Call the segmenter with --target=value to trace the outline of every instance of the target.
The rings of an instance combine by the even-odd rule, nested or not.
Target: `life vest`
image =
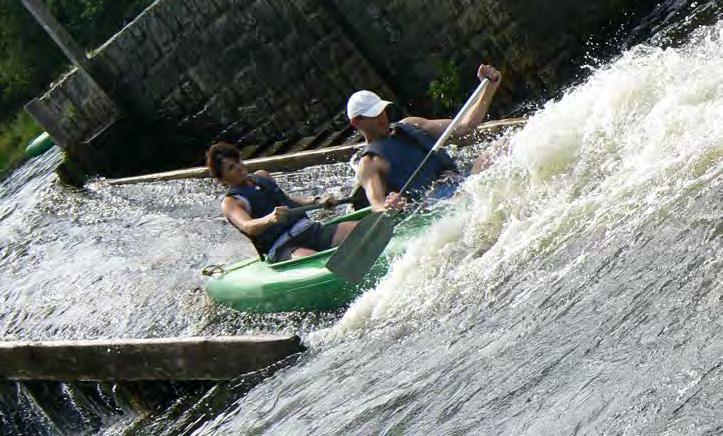
[[[390,135],[375,140],[368,144],[362,152],[362,156],[371,155],[379,155],[389,163],[389,170],[386,176],[386,184],[387,194],[391,192],[399,192],[404,185],[425,157],[433,147],[436,140],[432,135],[417,127],[403,123],[396,123],[391,125],[392,130]],[[459,172],[457,167],[449,155],[444,150],[437,150],[429,159],[412,182],[405,193],[409,197],[414,198],[421,195],[432,186],[433,182],[442,176],[445,171]]]
[[[237,198],[242,197],[250,204],[250,216],[254,219],[260,218],[267,215],[273,211],[275,207],[286,206],[290,208],[301,206],[289,198],[272,179],[251,174],[247,177],[251,180],[252,185],[247,185],[232,187],[227,191],[226,196]],[[275,224],[271,226],[258,235],[252,236],[245,233],[240,229],[252,242],[259,253],[262,257],[268,254],[275,242],[298,222],[309,217],[305,214],[294,214],[294,216],[289,215],[288,219],[284,222]]]

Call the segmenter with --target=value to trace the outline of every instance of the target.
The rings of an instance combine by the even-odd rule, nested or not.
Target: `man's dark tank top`
[[[389,136],[375,140],[368,144],[362,152],[362,156],[371,155],[378,155],[384,158],[389,164],[389,170],[386,176],[386,184],[387,192],[399,192],[433,146],[437,139],[422,129],[403,123],[395,123]],[[444,172],[449,171],[458,172],[457,167],[449,155],[443,150],[438,150],[429,159],[408,189],[406,196],[413,198],[418,197],[431,187],[434,181],[441,177]]]

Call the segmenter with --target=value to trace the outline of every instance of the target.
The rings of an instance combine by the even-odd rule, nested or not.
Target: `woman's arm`
[[[222,203],[222,210],[225,217],[230,221],[239,229],[246,234],[250,236],[257,236],[270,227],[286,219],[289,210],[286,206],[277,207],[270,213],[263,217],[253,219],[240,201],[231,197],[225,197]]]

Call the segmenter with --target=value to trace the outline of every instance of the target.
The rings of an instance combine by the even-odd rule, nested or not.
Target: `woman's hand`
[[[322,205],[326,209],[331,209],[338,205],[338,200],[333,197],[332,195],[328,195],[323,197],[319,199],[318,203]]]
[[[273,211],[268,215],[267,214],[268,219],[271,224],[276,224],[280,223],[285,222],[288,217],[289,213],[289,208],[285,206],[278,206],[280,207],[275,207]]]

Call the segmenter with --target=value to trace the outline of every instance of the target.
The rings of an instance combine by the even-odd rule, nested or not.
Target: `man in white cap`
[[[347,102],[347,114],[351,125],[362,133],[367,143],[359,163],[358,179],[374,212],[381,212],[388,208],[399,209],[403,207],[403,201],[399,194],[401,188],[419,165],[452,119],[428,119],[414,116],[405,118],[398,123],[390,124],[385,108],[392,102],[381,99],[377,94],[370,91],[362,90],[354,93]],[[482,64],[476,73],[481,80],[487,77],[490,81],[482,96],[467,113],[452,133],[456,137],[462,136],[481,123],[487,113],[491,101],[501,82],[501,74],[494,67]],[[405,194],[405,197],[415,198],[431,187],[434,182],[450,173],[458,173],[457,167],[445,151],[440,150],[427,162]]]

